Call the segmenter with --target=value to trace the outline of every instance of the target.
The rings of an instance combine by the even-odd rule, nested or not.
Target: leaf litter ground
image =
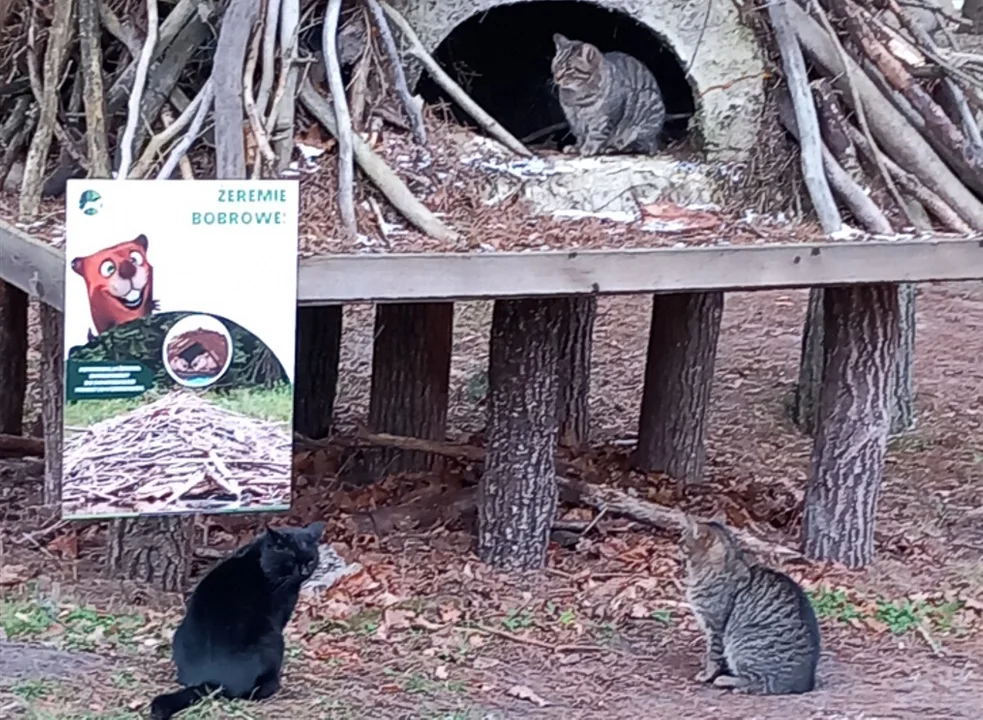
[[[412,512],[388,512],[385,528],[373,522],[381,509],[457,491],[473,470],[447,461],[438,477],[396,477],[366,488],[346,488],[335,477],[347,458],[333,450],[298,453],[293,523],[324,515],[335,550],[362,568],[327,590],[305,596],[289,629],[289,660],[283,692],[271,703],[204,706],[188,717],[460,718],[685,717],[758,718],[978,718],[983,698],[983,516],[978,499],[983,473],[983,286],[967,283],[922,287],[918,302],[918,429],[891,442],[877,535],[878,562],[864,572],[787,561],[782,567],[806,585],[821,616],[825,645],[818,692],[795,698],[746,698],[694,685],[703,643],[683,601],[674,538],[608,517],[575,550],[551,546],[547,571],[520,577],[500,575],[480,565],[472,555],[468,508],[445,512],[432,527],[417,527]],[[698,513],[723,512],[730,523],[794,546],[811,443],[791,430],[783,411],[795,374],[805,293],[728,294],[714,393],[707,485],[674,501],[670,482],[625,470],[639,399],[650,306],[647,298],[602,298],[597,326],[592,398],[598,450],[580,461],[607,481]],[[10,641],[42,643],[70,652],[100,651],[112,662],[79,680],[4,680],[0,711],[11,717],[137,717],[150,695],[172,684],[167,642],[180,616],[180,599],[97,579],[104,549],[103,524],[58,525],[38,504],[37,465],[26,462],[2,468],[4,566],[0,622]],[[452,385],[455,439],[467,439],[483,427],[483,379],[490,304],[466,303],[459,306]],[[338,412],[343,429],[364,417],[371,355],[371,307],[347,307]],[[266,518],[210,517],[199,570],[252,534]],[[566,508],[564,520],[589,520],[587,510]]]

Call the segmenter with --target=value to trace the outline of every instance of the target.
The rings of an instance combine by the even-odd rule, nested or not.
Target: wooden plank
[[[302,305],[322,305],[361,301],[448,300],[561,295],[587,293],[612,294],[668,292],[686,290],[751,290],[881,282],[914,282],[983,279],[983,239],[962,239],[838,242],[801,244],[623,250],[369,255],[327,255],[300,260],[297,302]],[[64,254],[0,219],[0,277],[59,309],[63,307]]]
[[[686,290],[752,290],[879,282],[912,282],[983,279],[983,241],[976,239],[845,242],[777,245],[556,252],[451,254],[338,255],[313,257],[302,262],[298,288],[300,304],[326,304],[340,302],[494,298],[589,293],[609,294],[666,292]]]
[[[64,304],[64,253],[42,241],[34,238],[5,220],[0,219],[0,278],[29,294],[58,309],[62,309]]]

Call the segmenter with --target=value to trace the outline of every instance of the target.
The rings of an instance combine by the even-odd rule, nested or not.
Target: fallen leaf
[[[545,707],[551,704],[541,697],[528,687],[520,685],[515,685],[507,690],[507,694],[518,699],[530,701],[540,707]]]
[[[75,532],[69,532],[55,538],[50,542],[46,546],[48,550],[59,554],[63,557],[71,559],[77,559],[79,555],[79,548],[78,537]]]
[[[21,584],[27,580],[33,575],[30,569],[23,565],[8,564],[0,566],[0,585],[8,586]]]
[[[442,665],[437,667],[434,674],[437,679],[442,680],[447,680],[449,677],[449,673],[446,666]]]
[[[454,624],[460,621],[462,614],[458,608],[452,605],[447,605],[440,608],[440,613],[441,621],[445,623]]]

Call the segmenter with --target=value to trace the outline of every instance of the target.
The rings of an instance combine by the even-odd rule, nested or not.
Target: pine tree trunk
[[[296,359],[294,417],[294,427],[296,431],[310,438],[321,439],[329,436],[333,415],[333,408],[336,397],[342,326],[342,305],[331,306],[299,307],[297,313]]]
[[[22,290],[0,280],[0,433],[20,435],[23,429],[23,416],[27,382],[26,363],[28,345],[27,326],[28,297]]]
[[[914,359],[916,331],[916,287],[912,284],[899,285],[899,345],[893,377],[891,403],[891,434],[898,434],[912,429],[915,423],[913,363]]]
[[[850,287],[827,288],[824,293],[824,375],[820,398],[820,413],[812,456],[812,466],[804,503],[802,550],[809,559],[837,561],[851,568],[866,566],[874,559],[874,528],[889,429],[893,369],[899,344],[899,293],[896,285],[879,284]]]
[[[509,570],[523,570],[543,567],[557,500],[557,488],[555,471],[558,338],[560,320],[563,312],[562,301],[555,299],[496,300],[493,312],[489,365],[489,430],[485,467],[480,484],[478,554],[482,561],[494,567]]]
[[[42,418],[45,447],[45,471],[43,499],[45,505],[54,506],[61,502],[62,445],[63,439],[64,361],[64,314],[51,306],[40,303],[41,361],[40,376],[42,399]]]
[[[809,304],[804,328],[798,380],[795,391],[792,413],[793,422],[804,433],[813,436],[818,422],[819,398],[823,377],[823,335],[824,331],[823,302],[824,291],[820,288],[813,288],[810,293]],[[915,285],[908,284],[899,286],[900,319],[899,332],[899,346],[891,396],[891,434],[897,434],[910,430],[915,424],[913,363],[915,343]]]
[[[640,420],[638,444],[633,463],[643,471],[662,472],[685,484],[702,482],[704,472],[706,423],[724,300],[723,292],[706,293],[674,293],[654,296],[651,326]]]
[[[110,525],[107,568],[110,576],[146,583],[159,590],[167,592],[181,592],[185,590],[189,579],[192,555],[193,518],[186,516],[122,518],[113,520]]]
[[[819,406],[819,397],[823,372],[823,318],[824,292],[822,288],[812,288],[810,292],[807,312],[803,330],[798,380],[795,388],[792,412],[793,423],[804,433],[813,437],[818,420]]]
[[[571,448],[580,448],[586,445],[589,439],[589,405],[592,338],[597,309],[597,297],[588,295],[567,297],[556,300],[563,306],[559,329],[558,386],[557,412],[559,440],[561,445]]]
[[[369,426],[375,431],[442,441],[445,437],[453,331],[453,302],[379,304],[376,309],[375,334],[369,415]],[[405,471],[419,471],[429,469],[433,458],[429,454],[388,449],[377,449],[372,456],[373,476]]]

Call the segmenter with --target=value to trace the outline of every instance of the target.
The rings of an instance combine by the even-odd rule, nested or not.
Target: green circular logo
[[[100,212],[103,204],[102,197],[95,190],[86,190],[80,195],[79,206],[80,210],[87,216],[93,216]]]

